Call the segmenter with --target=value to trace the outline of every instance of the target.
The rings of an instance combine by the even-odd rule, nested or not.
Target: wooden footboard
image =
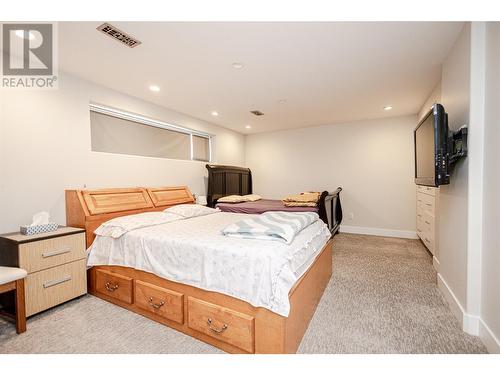
[[[207,291],[187,285],[170,281],[149,273],[125,267],[113,266],[96,266],[89,270],[89,293],[117,305],[140,314],[212,345],[230,353],[295,353],[307,328],[332,273],[332,260],[331,241],[329,241],[309,269],[297,282],[289,294],[291,308],[289,317],[283,317],[264,308],[257,308],[244,301],[220,293]]]

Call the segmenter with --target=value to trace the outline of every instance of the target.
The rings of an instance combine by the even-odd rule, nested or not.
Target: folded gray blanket
[[[319,219],[318,213],[312,212],[288,212],[274,211],[272,212],[266,212],[258,216],[243,220],[230,225],[222,230],[223,234],[230,237],[252,239],[274,240],[290,244],[298,233],[305,228]]]

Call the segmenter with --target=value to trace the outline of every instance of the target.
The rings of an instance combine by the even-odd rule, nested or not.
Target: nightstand
[[[26,236],[19,233],[8,233],[0,236],[0,266],[7,266],[24,268],[28,273],[25,282],[26,316],[30,316],[84,294],[87,292],[85,230],[79,228],[65,227],[60,227],[55,231],[30,236]]]

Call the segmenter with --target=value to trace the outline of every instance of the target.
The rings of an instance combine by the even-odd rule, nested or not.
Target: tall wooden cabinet
[[[437,233],[439,197],[439,188],[417,185],[417,234],[424,244],[426,246],[436,259],[439,259],[438,254],[438,237]]]

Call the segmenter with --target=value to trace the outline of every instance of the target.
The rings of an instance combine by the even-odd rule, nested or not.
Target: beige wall
[[[483,232],[481,298],[481,318],[494,336],[500,340],[500,238],[499,223],[500,201],[500,149],[498,145],[500,138],[500,127],[498,122],[500,118],[500,76],[497,71],[500,64],[500,23],[486,23],[486,71],[485,132],[484,188],[483,197]],[[500,342],[490,343],[487,347],[492,351],[500,352]],[[487,339],[488,335],[483,332],[481,336]]]
[[[440,274],[463,308],[466,306],[467,262],[467,204],[468,182],[468,159],[466,158],[457,164],[451,175],[449,185],[440,186],[439,209],[439,232],[438,236],[440,269]],[[466,24],[446,59],[443,65],[441,88],[441,102],[448,114],[449,130],[455,130],[469,122],[470,66],[470,25]]]
[[[227,164],[244,165],[244,136],[208,123],[64,74],[60,76],[59,91],[0,91],[0,232],[18,230],[20,224],[30,224],[32,213],[47,209],[58,223],[65,223],[64,189],[86,187],[92,188],[149,185],[188,185],[194,193],[200,194],[206,192],[206,170],[204,162],[173,160],[92,152],[90,143],[89,100],[190,128],[204,131],[215,135],[215,162]]]
[[[441,101],[441,80],[440,80],[431,93],[423,105],[418,115],[419,120],[423,118],[423,117],[431,108],[435,103],[440,103]]]
[[[417,120],[416,116],[401,117],[282,131],[246,136],[246,165],[253,170],[254,192],[269,198],[281,198],[287,194],[308,190],[333,190],[340,185],[344,189],[341,195],[344,215],[344,229],[363,231],[366,228],[384,230],[380,234],[408,236],[415,236],[415,187],[414,180],[413,131]],[[355,216],[352,220],[349,216],[350,212]]]

